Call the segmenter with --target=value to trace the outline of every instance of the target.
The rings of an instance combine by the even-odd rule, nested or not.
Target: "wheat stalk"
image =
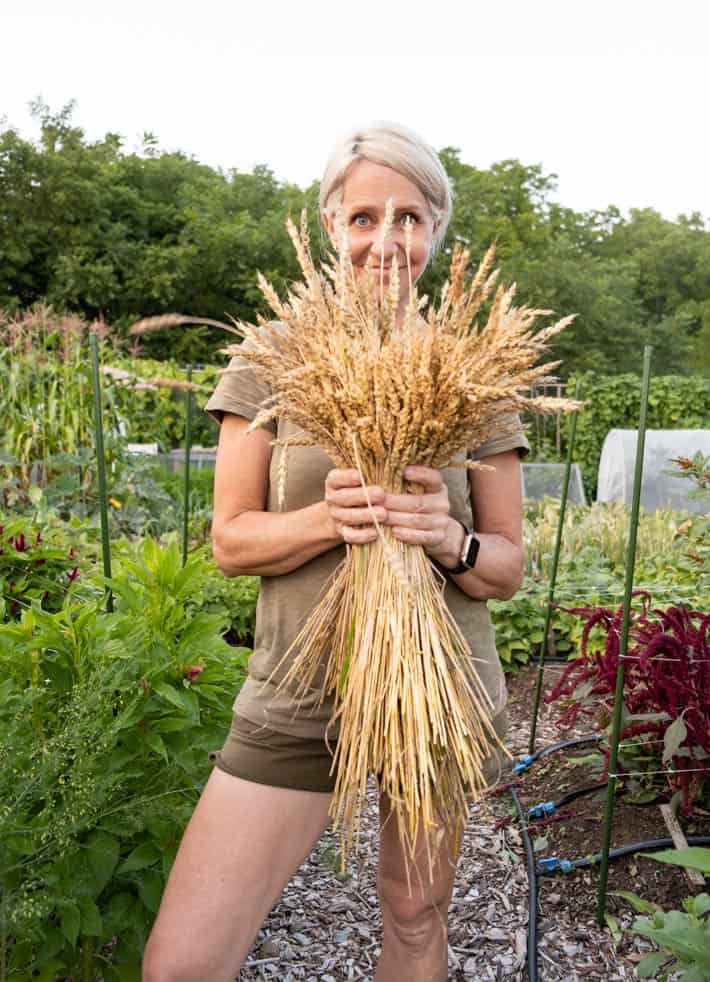
[[[213,319],[175,313],[168,313],[141,319],[130,326],[128,333],[132,335],[142,335],[160,330],[169,327],[176,327],[190,325],[203,325],[216,327],[241,337],[241,332],[235,327]]]
[[[548,378],[553,364],[538,364],[551,338],[570,324],[568,317],[538,332],[532,328],[545,311],[514,305],[515,287],[498,287],[492,246],[467,287],[470,253],[458,245],[453,251],[450,276],[437,306],[426,306],[411,279],[411,232],[405,232],[409,294],[402,312],[396,256],[385,291],[383,259],[376,278],[369,258],[362,276],[355,276],[345,226],[336,220],[337,253],[318,270],[311,257],[304,214],[299,230],[289,219],[287,226],[304,276],[282,300],[262,277],[260,288],[279,321],[235,325],[250,344],[225,349],[240,356],[273,392],[250,425],[256,427],[282,417],[297,425],[341,467],[357,468],[364,486],[378,484],[393,491],[414,490],[402,477],[410,462],[443,468],[467,447],[480,445],[500,430],[500,416],[523,409],[546,413],[577,408],[572,400],[528,396],[529,388]],[[332,721],[341,725],[333,762],[336,779],[331,814],[343,837],[343,857],[357,837],[368,773],[377,772],[381,789],[389,795],[406,856],[413,861],[416,838],[424,831],[430,865],[439,822],[458,829],[466,819],[468,798],[484,791],[484,761],[501,743],[491,724],[491,702],[476,673],[476,658],[444,603],[441,579],[422,548],[402,544],[376,522],[378,537],[372,545],[351,547],[285,659],[290,664],[278,689],[291,691],[297,703],[321,676],[320,700],[333,699]],[[485,325],[477,323],[485,302],[491,303]],[[285,453],[278,481],[281,496],[286,468]],[[486,468],[471,460],[462,466]]]

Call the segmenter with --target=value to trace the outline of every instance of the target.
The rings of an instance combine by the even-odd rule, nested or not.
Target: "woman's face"
[[[365,160],[359,160],[352,165],[345,180],[342,199],[343,219],[348,229],[352,260],[356,270],[362,270],[369,254],[373,256],[373,271],[379,279],[381,259],[384,259],[384,283],[389,281],[388,271],[394,258],[399,268],[402,304],[406,302],[408,293],[407,257],[405,245],[406,225],[411,222],[410,259],[412,282],[416,282],[425,269],[433,241],[433,218],[427,200],[415,184],[391,168]],[[385,243],[380,243],[387,202],[391,197],[394,209],[394,221]],[[329,233],[333,239],[335,232],[333,218],[323,215]]]

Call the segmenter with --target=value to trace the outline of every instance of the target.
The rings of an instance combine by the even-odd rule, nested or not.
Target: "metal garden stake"
[[[568,495],[572,462],[573,458],[578,410],[572,413],[569,441],[562,490],[560,508],[549,588],[547,607],[539,659],[528,753],[532,755],[535,751],[535,739],[541,694],[545,655],[547,648],[556,581]],[[581,380],[577,380],[574,399],[579,401],[581,389]]]
[[[95,443],[98,473],[99,491],[99,498],[104,576],[110,580],[111,576],[111,567],[110,546],[108,522],[108,507],[106,485],[105,460],[103,433],[101,389],[99,367],[98,340],[96,333],[91,333],[90,337],[94,407]],[[107,608],[108,612],[113,612],[113,599],[112,592],[109,586],[107,590]]]
[[[623,692],[625,673],[625,660],[627,653],[634,571],[641,485],[643,470],[643,463],[652,347],[644,346],[643,371],[632,502],[626,565],[624,605],[621,628],[619,657],[616,680],[614,709],[610,745],[610,758],[607,782],[603,840],[601,855],[598,903],[598,924],[604,927],[610,844],[614,805],[614,795],[617,777],[616,773],[623,701]]]
[[[193,405],[192,390],[190,386],[186,391],[186,411],[185,444],[184,494],[183,537],[183,567],[186,563],[188,552],[189,522],[190,492],[190,466],[192,419]],[[187,369],[187,380],[190,384],[192,380],[192,368],[190,364]]]

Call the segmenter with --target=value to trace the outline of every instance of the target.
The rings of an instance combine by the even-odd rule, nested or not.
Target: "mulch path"
[[[340,877],[337,838],[328,829],[266,920],[239,979],[320,982],[373,979],[380,948],[381,922],[376,893],[376,873],[378,830],[376,789],[372,787],[363,821],[360,852],[349,861],[346,879]],[[473,805],[464,838],[449,917],[449,979],[456,982],[527,978],[526,965],[528,906],[528,881],[522,839],[509,794],[502,792]],[[636,917],[626,903],[610,896],[607,907],[624,933],[618,943],[596,924],[598,867],[538,878],[539,978],[545,982],[635,979],[635,967],[652,949],[648,941],[625,931]],[[575,800],[564,810],[568,817],[531,831],[540,856],[580,857],[601,850],[601,820],[604,804],[600,794]],[[682,872],[636,855],[610,864],[609,890],[629,889],[670,909],[691,892]],[[558,798],[568,790],[594,783],[595,777],[588,764],[570,763],[566,756],[583,756],[589,747],[547,756],[521,774],[518,793],[523,806]],[[517,757],[527,752],[536,670],[532,667],[509,678],[509,749]],[[621,796],[616,803],[612,847],[667,835],[658,807],[626,804]],[[537,729],[537,748],[589,731],[582,729],[563,734],[555,727],[552,709],[543,705]],[[710,816],[699,811],[685,825],[686,834],[710,834]],[[545,691],[555,680],[561,666],[549,663],[545,672]]]

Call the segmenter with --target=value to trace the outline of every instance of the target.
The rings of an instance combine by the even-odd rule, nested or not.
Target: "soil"
[[[556,818],[565,818],[529,828],[531,836],[538,841],[538,857],[549,856],[572,859],[601,852],[606,794],[605,787],[595,793],[575,800],[562,808]],[[525,811],[534,804],[558,799],[570,791],[587,787],[599,782],[599,774],[588,764],[575,764],[568,759],[588,754],[594,750],[592,745],[565,749],[541,759],[521,774],[518,795]],[[678,908],[691,889],[683,870],[653,861],[636,852],[610,862],[607,891],[629,890],[668,909]],[[617,782],[610,849],[670,836],[659,808],[660,804],[670,801],[673,792],[667,787],[659,786],[659,796],[654,802],[642,805],[625,802],[623,782]],[[560,886],[560,876],[564,877],[566,885],[565,900],[570,912],[580,917],[597,906],[599,867],[539,878],[541,904],[547,893],[553,892]],[[532,714],[536,669],[529,669],[509,681],[510,700],[518,712]],[[677,817],[686,836],[710,836],[710,814],[697,806],[689,817]],[[557,731],[559,741],[595,731],[589,724],[570,731]],[[606,909],[614,913],[629,909],[626,901],[610,896]],[[562,670],[555,664],[546,670],[547,677]],[[543,710],[548,719],[554,713],[554,706]],[[543,694],[553,686],[551,682],[543,687]],[[545,745],[538,741],[537,749]]]
[[[329,829],[287,886],[282,897],[265,922],[238,980],[329,982],[374,978],[381,940],[381,921],[376,888],[378,835],[377,791],[371,786],[362,825],[360,852],[349,858],[345,879],[339,876],[338,840]],[[449,982],[521,981],[527,977],[528,878],[522,836],[509,793],[502,791],[473,804],[463,840],[449,916]],[[654,949],[650,942],[629,930],[636,915],[625,901],[609,896],[606,909],[615,916],[621,933],[615,937],[597,924],[598,865],[585,869],[538,877],[538,977],[541,982],[619,982],[636,978],[636,965]],[[569,816],[532,831],[538,847],[537,856],[582,857],[601,850],[604,803],[600,795],[579,798],[561,810]],[[610,864],[608,890],[630,890],[670,910],[693,891],[681,871],[633,854]],[[571,763],[569,757],[589,753],[589,746],[550,754],[516,777],[518,794],[524,808],[541,801],[555,800],[568,790],[592,784],[598,779],[589,766]],[[516,759],[527,753],[537,668],[533,666],[509,678],[509,729],[506,742]],[[628,804],[621,796],[615,803],[612,847],[668,835],[657,803],[644,806]],[[537,729],[537,749],[589,731],[590,727],[562,733],[555,726],[556,711],[543,703]],[[710,816],[699,810],[682,823],[687,834],[710,835]],[[545,668],[543,692],[553,685],[563,666],[549,662]]]

